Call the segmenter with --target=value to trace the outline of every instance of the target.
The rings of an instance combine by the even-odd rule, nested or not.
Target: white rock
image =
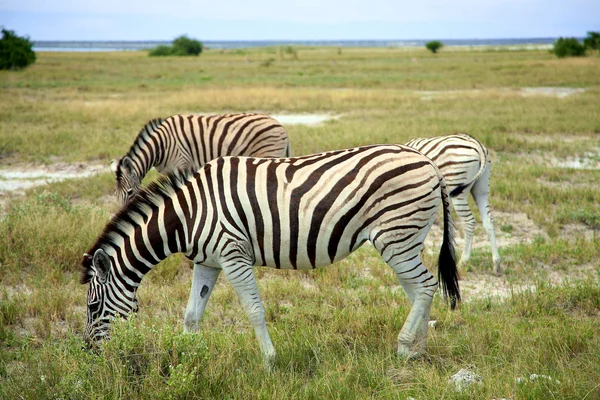
[[[465,369],[461,369],[459,372],[449,378],[449,382],[454,383],[457,391],[461,392],[471,385],[475,383],[482,386],[482,377],[473,372],[469,370]]]
[[[435,328],[437,324],[437,320],[432,320],[428,322],[428,324],[429,328],[434,329],[435,329]]]

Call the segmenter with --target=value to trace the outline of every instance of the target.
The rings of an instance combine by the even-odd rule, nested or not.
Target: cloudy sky
[[[600,31],[600,0],[343,0],[226,0],[216,1],[168,0],[0,0],[0,26],[35,40],[171,40],[182,33],[201,40],[331,40],[372,39],[446,39],[584,36],[588,30]]]

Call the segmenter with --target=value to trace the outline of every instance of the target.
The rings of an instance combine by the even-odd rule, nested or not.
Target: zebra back
[[[434,161],[444,176],[449,187],[451,197],[457,196],[472,186],[481,176],[484,172],[489,161],[488,151],[482,143],[477,139],[465,133],[455,133],[457,134],[427,138],[416,138],[409,141],[406,145],[417,150]]]

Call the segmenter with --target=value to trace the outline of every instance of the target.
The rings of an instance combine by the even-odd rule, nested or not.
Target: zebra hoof
[[[184,333],[195,333],[199,332],[200,329],[199,324],[195,323],[185,323],[184,321],[184,325],[183,329]]]
[[[275,364],[276,358],[276,354],[274,353],[272,354],[264,355],[263,357],[263,361],[265,369],[268,373],[271,373]]]
[[[502,276],[503,274],[503,270],[501,264],[502,263],[498,260],[497,262],[494,262],[493,274],[496,276]]]
[[[414,360],[419,358],[422,356],[422,352],[416,350],[404,345],[399,345],[397,353],[398,357],[402,359],[409,360]]]

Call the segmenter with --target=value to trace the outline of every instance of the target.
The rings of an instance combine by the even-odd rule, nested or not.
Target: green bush
[[[585,47],[575,38],[563,38],[561,37],[555,41],[552,51],[556,56],[560,58],[578,56],[585,56]]]
[[[443,47],[443,43],[439,41],[435,40],[434,41],[430,41],[425,44],[426,48],[435,54],[439,49]]]
[[[191,39],[184,35],[175,39],[173,43],[173,48],[175,49],[175,53],[183,55],[199,55],[203,51],[203,47],[202,43],[197,40]]]
[[[0,69],[22,69],[34,63],[36,59],[36,55],[32,48],[33,45],[28,38],[23,38],[18,36],[13,32],[2,28],[2,33],[3,37],[0,41]]]
[[[161,45],[154,48],[149,51],[149,56],[196,56],[200,54],[203,50],[203,45],[199,40],[191,39],[184,35],[182,35],[174,40],[172,46]]]
[[[600,49],[600,32],[587,32],[587,36],[584,40],[583,44],[586,49],[592,49],[596,50]]]
[[[172,55],[172,46],[160,45],[156,47],[152,49],[151,48],[149,55],[152,56],[167,56]]]

